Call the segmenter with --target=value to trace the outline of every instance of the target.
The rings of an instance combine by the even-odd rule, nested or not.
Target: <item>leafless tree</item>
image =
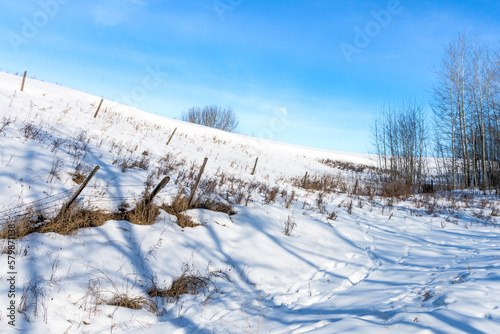
[[[378,160],[379,167],[389,172],[393,182],[404,182],[408,184],[414,184],[423,179],[426,164],[427,144],[428,138],[425,117],[422,104],[412,100],[395,103],[384,107],[372,127],[372,141]]]
[[[195,106],[191,108],[186,112],[181,115],[181,120],[214,128],[230,132],[236,132],[238,127],[239,122],[234,112],[233,111],[232,107],[227,107],[223,108],[219,106],[215,105],[208,105],[202,108]]]
[[[467,32],[462,33],[445,48],[445,53],[441,65],[435,70],[437,78],[433,86],[433,95],[432,104],[434,115],[436,149],[442,169],[448,177],[450,188],[478,186],[484,188],[489,187],[492,183],[500,185],[497,175],[499,170],[499,130],[498,119],[500,115],[498,86],[500,86],[499,65],[499,54],[494,52],[481,42],[479,37],[472,38]]]

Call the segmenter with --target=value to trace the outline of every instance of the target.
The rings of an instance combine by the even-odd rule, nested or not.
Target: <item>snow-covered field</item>
[[[79,185],[72,180],[76,172],[86,175],[98,164],[101,168],[79,198],[81,206],[115,212],[123,202],[133,205],[144,194],[146,181],[155,186],[166,174],[172,179],[154,200],[157,205],[172,203],[181,186],[186,195],[205,157],[209,159],[201,183],[216,180],[216,198],[234,204],[235,215],[195,208],[185,213],[201,226],[182,228],[176,224],[177,218],[162,210],[153,225],[136,225],[126,221],[110,220],[100,227],[86,228],[69,235],[35,233],[10,243],[16,249],[9,257],[9,241],[0,240],[0,332],[61,333],[393,333],[500,333],[500,234],[497,225],[500,204],[495,196],[463,194],[427,196],[416,195],[406,201],[352,194],[356,179],[362,188],[370,177],[370,168],[360,172],[333,167],[319,161],[325,159],[371,165],[367,155],[311,149],[232,134],[153,115],[106,100],[97,117],[93,118],[100,98],[39,81],[27,80],[24,93],[19,91],[21,78],[0,72],[0,188],[0,221],[4,227],[29,208],[56,213]],[[199,294],[185,294],[177,299],[148,296],[150,288],[168,289],[181,274],[203,278]],[[324,192],[300,187],[301,179],[307,171],[311,181],[327,174],[338,189]],[[140,309],[112,306],[112,299],[120,296],[139,301]],[[275,199],[269,198],[272,188],[279,187]],[[255,158],[259,158],[255,175],[251,175]],[[167,147],[166,142],[176,127],[177,131]],[[9,304],[16,303],[12,318]]]

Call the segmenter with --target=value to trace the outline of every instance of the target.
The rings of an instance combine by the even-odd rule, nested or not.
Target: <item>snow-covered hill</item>
[[[27,79],[24,92],[19,91],[21,78],[0,72],[0,185],[4,190],[0,195],[1,223],[6,229],[28,211],[36,218],[43,215],[37,226],[48,224],[96,164],[102,167],[80,196],[77,205],[88,210],[110,213],[125,207],[133,208],[149,190],[167,175],[172,179],[153,201],[162,208],[151,226],[112,219],[97,227],[81,229],[67,235],[55,233],[33,233],[18,239],[0,241],[4,250],[0,257],[0,318],[2,332],[67,333],[133,332],[138,333],[346,333],[406,332],[411,333],[496,333],[500,331],[500,283],[499,230],[496,226],[499,202],[495,197],[464,193],[418,196],[399,201],[370,193],[372,172],[369,156],[307,148],[227,133],[150,114],[106,100],[94,119],[100,98],[55,85]],[[167,207],[190,191],[204,158],[209,158],[196,195],[200,201],[207,198],[232,208],[234,215],[198,208],[183,213],[200,226],[181,228]],[[177,285],[181,276],[187,289],[199,289],[198,294],[182,294],[178,298],[161,296]],[[251,175],[257,157],[257,169]],[[306,187],[302,180],[307,171]],[[173,139],[166,145],[175,128]]]

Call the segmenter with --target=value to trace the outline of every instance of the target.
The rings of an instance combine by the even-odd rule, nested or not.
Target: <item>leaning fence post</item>
[[[195,184],[192,189],[188,200],[187,207],[189,208],[195,192],[197,188],[199,182],[204,171],[204,169],[208,160],[208,158],[205,158],[199,174],[195,183]]]
[[[358,180],[357,178],[354,186],[353,195],[356,195],[357,193],[358,184]]]
[[[100,103],[94,116],[94,118],[96,118],[101,107],[103,103],[103,99],[101,99]]]
[[[168,146],[174,135],[177,129],[178,128],[175,128],[170,137],[166,145],[167,146]]]
[[[27,71],[24,71],[24,73],[22,82],[21,89],[19,90],[23,91],[24,90],[25,80],[26,79]]]
[[[258,156],[255,161],[254,167],[252,172],[251,175],[254,175],[255,173],[258,161]]]
[[[308,174],[307,170],[303,179],[303,184],[302,186],[305,190],[306,186],[306,183]]]
[[[65,213],[80,194],[87,185],[92,178],[97,172],[100,168],[100,166],[96,166],[86,179],[80,186],[68,202],[64,205],[59,214],[59,216]]]
[[[153,199],[167,184],[170,180],[170,177],[166,176],[168,177],[163,178],[162,180],[156,187],[144,200],[144,204],[145,206],[149,206],[149,205]]]

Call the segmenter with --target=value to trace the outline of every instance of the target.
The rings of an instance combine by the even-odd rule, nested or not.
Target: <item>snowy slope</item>
[[[134,203],[144,192],[146,179],[157,185],[164,173],[156,172],[168,165],[166,172],[172,179],[155,199],[156,204],[171,203],[189,173],[196,174],[205,156],[209,159],[202,180],[218,179],[218,190],[234,203],[239,190],[246,190],[254,182],[248,205],[236,204],[232,216],[202,209],[189,210],[186,214],[203,226],[182,229],[175,223],[177,218],[162,211],[153,225],[143,226],[112,220],[99,227],[83,229],[71,235],[33,234],[15,241],[16,278],[15,285],[16,327],[9,325],[9,275],[7,239],[1,241],[6,249],[0,257],[0,327],[2,332],[67,333],[133,332],[138,333],[441,333],[496,333],[500,331],[500,242],[495,210],[499,203],[495,197],[457,194],[465,199],[452,205],[452,199],[432,198],[439,210],[432,211],[415,200],[388,203],[387,199],[351,195],[341,189],[320,195],[318,191],[301,189],[296,183],[307,171],[311,178],[328,173],[340,179],[350,190],[358,178],[362,183],[370,177],[369,170],[359,173],[325,165],[319,160],[330,159],[370,165],[369,157],[364,155],[312,149],[257,139],[224,132],[157,116],[106,101],[97,117],[93,118],[100,98],[50,84],[27,79],[24,93],[19,91],[21,78],[0,72],[0,185],[5,191],[0,194],[0,211],[5,225],[30,206],[56,212],[78,186],[72,179],[76,170],[85,175],[96,165],[102,167],[80,197],[81,205],[113,211],[123,202]],[[192,274],[211,277],[203,294],[181,296],[177,301],[148,296],[147,292],[153,284],[166,289],[185,270]],[[106,305],[117,294],[149,301],[140,310]],[[281,188],[275,201],[266,200],[262,186]],[[290,235],[282,233],[287,221],[296,224]],[[287,209],[286,198],[293,190],[296,196]],[[166,142],[176,127],[176,132],[168,147]],[[258,156],[256,175],[250,175]],[[143,163],[127,169],[134,162]]]

